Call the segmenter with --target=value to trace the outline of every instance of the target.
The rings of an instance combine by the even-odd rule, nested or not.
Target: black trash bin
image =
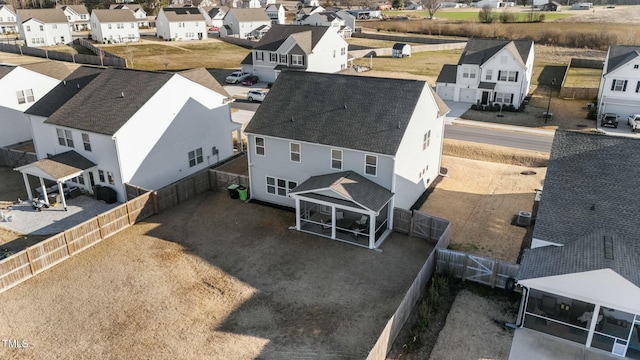
[[[238,191],[239,185],[235,184],[233,184],[228,187],[229,194],[231,199],[238,199],[239,197],[239,193]]]

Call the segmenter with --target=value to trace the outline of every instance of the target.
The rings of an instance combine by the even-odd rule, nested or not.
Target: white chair
[[[362,226],[367,224],[368,219],[370,217],[366,215],[362,215],[361,218],[355,221],[356,223],[357,224]]]

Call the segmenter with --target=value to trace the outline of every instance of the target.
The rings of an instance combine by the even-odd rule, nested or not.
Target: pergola
[[[27,175],[38,177],[43,194],[45,203],[49,205],[47,189],[44,183],[44,179],[52,180],[56,182],[64,210],[67,211],[66,201],[63,188],[63,183],[68,180],[82,175],[86,177],[86,171],[96,167],[96,164],[92,162],[73,150],[56,155],[13,169],[22,173],[28,196],[30,201],[34,199]],[[89,183],[89,180],[85,178],[85,183]]]

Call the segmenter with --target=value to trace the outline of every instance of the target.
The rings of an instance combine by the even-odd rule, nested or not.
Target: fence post
[[[158,198],[157,191],[153,191],[150,195],[150,198],[152,198],[152,202],[153,206],[154,214],[158,214],[160,213],[159,208],[159,203]]]
[[[30,248],[29,246],[26,250],[27,257],[29,262],[30,268],[32,275],[35,275],[35,270],[34,265],[31,258],[30,253]]]
[[[466,270],[468,266],[469,260],[469,255],[467,254],[465,254],[465,259],[462,271],[461,278],[463,282],[466,280]]]
[[[409,227],[409,236],[412,236],[413,234],[414,219],[413,214],[415,210],[413,210],[410,212]]]
[[[70,258],[73,255],[71,250],[70,245],[67,239],[67,232],[63,233],[63,236],[65,243],[66,244],[69,256]]]
[[[496,259],[493,263],[492,283],[491,287],[494,289],[497,281],[497,276],[498,272],[499,264],[497,260]]]

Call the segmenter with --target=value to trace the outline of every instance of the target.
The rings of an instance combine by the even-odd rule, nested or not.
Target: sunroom
[[[372,249],[378,248],[392,231],[393,200],[394,194],[387,189],[351,171],[313,176],[290,191],[288,195],[295,200],[296,208],[296,226],[297,230]]]

